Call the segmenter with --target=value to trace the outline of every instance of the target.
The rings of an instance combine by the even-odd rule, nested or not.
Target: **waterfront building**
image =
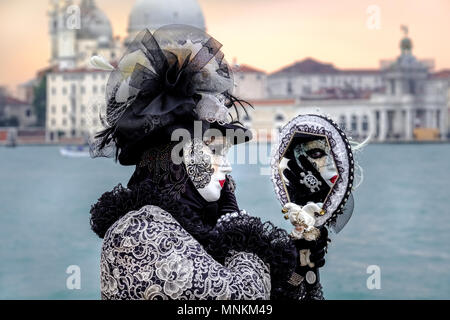
[[[255,109],[249,109],[249,115],[243,117],[244,123],[261,132],[255,136],[264,135],[263,131],[277,130],[296,115],[319,110],[333,118],[355,138],[362,139],[370,135],[373,141],[384,142],[391,141],[444,140],[449,137],[450,71],[434,72],[434,61],[417,59],[412,53],[413,45],[405,28],[405,34],[400,43],[400,56],[393,61],[381,61],[379,69],[340,69],[329,63],[325,63],[309,58],[295,63],[270,74],[248,65],[233,63],[235,86],[234,95],[253,102]],[[128,35],[123,41],[113,35],[111,23],[103,12],[98,8],[93,0],[82,0],[80,4],[81,28],[76,30],[68,29],[62,21],[67,18],[67,10],[75,2],[67,0],[56,2],[49,14],[52,51],[50,71],[47,75],[47,110],[46,129],[48,142],[58,142],[69,139],[84,139],[92,131],[100,129],[99,111],[105,107],[105,91],[108,72],[92,70],[88,62],[91,55],[102,55],[114,65],[123,54],[127,44],[140,30],[147,28],[154,30],[165,24],[178,23],[189,24],[207,30],[201,9],[196,0],[170,0],[170,5],[161,5],[157,0],[137,0],[129,16]]]
[[[263,71],[249,66],[244,64],[239,65],[235,62],[233,62],[233,69],[235,88],[233,94],[238,97],[242,99],[263,99],[267,98],[267,88],[269,87],[267,83],[267,74]]]
[[[101,125],[99,116],[100,112],[105,106],[105,91],[108,78],[109,72],[83,68],[78,69],[64,70],[51,72],[47,76],[47,112],[46,117],[47,141],[57,141],[78,138],[86,139],[87,135],[101,129]]]
[[[0,126],[9,126],[13,127],[23,128],[31,126],[35,124],[37,119],[32,105],[26,101],[22,101],[16,98],[0,93]]]
[[[46,138],[47,142],[73,141],[77,139],[81,142],[90,134],[102,128],[99,115],[101,109],[105,107],[105,91],[109,72],[94,70],[89,63],[90,58],[94,55],[102,56],[113,64],[117,64],[119,60],[125,51],[130,40],[134,39],[138,32],[146,28],[153,30],[167,24],[188,24],[205,30],[204,18],[197,0],[167,0],[163,6],[157,0],[137,0],[129,16],[128,35],[123,41],[113,35],[112,26],[108,18],[96,4],[94,0],[82,0],[79,5],[81,21],[80,28],[76,29],[68,28],[67,23],[68,16],[77,12],[70,9],[76,2],[68,0],[54,2],[49,15],[51,46],[51,53],[50,70],[47,74],[47,89]]]
[[[418,60],[412,53],[412,41],[405,30],[405,35],[400,44],[400,56],[392,61],[382,61],[379,70],[344,70],[336,68],[331,64],[322,63],[309,58],[268,75],[260,74],[261,78],[267,79],[266,93],[261,94],[254,89],[255,95],[245,97],[251,100],[255,108],[246,119],[256,130],[269,132],[273,129],[277,130],[288,121],[299,114],[319,111],[331,117],[350,133],[353,138],[364,139],[370,135],[375,142],[430,140],[445,140],[449,139],[450,71],[433,72],[433,60]],[[242,88],[254,85],[254,79],[248,77],[248,83],[244,83],[247,78],[239,76],[239,71],[235,78],[240,79]],[[252,92],[244,89],[243,92]]]

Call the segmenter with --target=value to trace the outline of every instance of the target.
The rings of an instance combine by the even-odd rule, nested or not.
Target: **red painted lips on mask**
[[[225,181],[226,180],[219,180],[220,186],[223,188]]]
[[[336,174],[335,176],[334,176],[330,179],[331,183],[333,183],[334,184],[338,177]]]

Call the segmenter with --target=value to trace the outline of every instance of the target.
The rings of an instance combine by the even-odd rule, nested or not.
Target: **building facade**
[[[238,97],[242,99],[255,99],[253,98],[263,99],[267,98],[267,90],[268,86],[267,81],[267,74],[263,71],[257,69],[246,65],[238,65],[234,62],[232,67],[233,71],[235,88],[233,94]]]
[[[400,44],[401,51],[398,58],[392,61],[382,61],[380,70],[340,70],[329,64],[324,64],[309,58],[266,76],[262,75],[259,77],[266,79],[267,86],[265,94],[256,94],[249,98],[249,90],[242,90],[255,107],[247,121],[257,131],[275,132],[284,124],[297,115],[314,112],[320,112],[330,116],[355,139],[363,139],[370,136],[372,141],[383,142],[429,140],[440,141],[449,139],[450,71],[432,72],[433,62],[428,60],[420,61],[412,54],[412,42],[406,33]],[[254,79],[243,77],[237,72],[236,78],[240,79],[242,88],[253,85]],[[247,79],[253,83],[245,84],[241,82]]]
[[[37,118],[33,106],[29,103],[7,95],[0,95],[0,126],[9,126],[13,127],[24,128],[29,127],[35,125]]]
[[[65,70],[58,72],[53,72],[47,75],[47,114],[46,118],[47,138],[48,141],[58,141],[62,138],[87,138],[88,135],[101,129],[100,114],[102,108],[105,108],[105,93],[109,72],[85,69],[75,69],[71,70]]]
[[[295,98],[299,97],[312,98],[322,95],[325,97],[330,94],[326,91],[331,89],[343,91],[352,89],[356,93],[368,92],[383,89],[383,84],[382,73],[378,70],[344,70],[336,69],[333,65],[322,63],[310,58],[304,60],[287,67],[268,76],[267,87],[268,96],[272,98]]]
[[[249,115],[244,117],[244,122],[259,131],[275,132],[284,124],[298,114],[318,111],[330,115],[355,138],[362,139],[370,135],[373,141],[445,140],[449,137],[450,71],[433,72],[433,62],[419,60],[412,54],[412,40],[406,34],[400,43],[400,56],[394,60],[381,62],[379,69],[339,69],[328,63],[322,63],[310,58],[300,61],[271,74],[246,65],[233,64],[235,87],[234,95],[252,102],[256,109],[249,109]],[[79,7],[81,23],[78,29],[69,28],[66,21],[76,12],[73,0],[56,1],[49,14],[52,53],[51,60],[51,71],[47,76],[47,111],[46,128],[48,141],[56,142],[63,138],[82,138],[101,128],[99,113],[105,106],[105,94],[108,72],[93,70],[89,65],[89,58],[94,55],[101,55],[115,65],[123,54],[127,44],[143,28],[154,30],[166,24],[178,23],[187,24],[206,30],[205,24],[201,9],[196,0],[169,0],[163,7],[157,0],[137,0],[129,18],[128,35],[123,41],[113,36],[112,25],[104,13],[98,8],[93,0],[81,0]]]
[[[146,28],[154,30],[165,24],[187,24],[206,30],[204,19],[201,9],[196,0],[166,0],[164,5],[155,0],[137,0],[129,16],[128,36],[123,40],[113,36],[112,24],[102,10],[98,8],[94,0],[82,0],[77,4],[72,0],[55,1],[49,13],[49,26],[51,42],[51,60],[50,71],[47,76],[46,142],[56,142],[87,139],[89,135],[101,129],[100,111],[105,108],[105,93],[109,72],[94,70],[89,63],[91,56],[100,55],[113,64],[117,64],[127,48],[127,44],[135,37],[138,32]],[[75,23],[77,15],[80,19],[80,24]]]

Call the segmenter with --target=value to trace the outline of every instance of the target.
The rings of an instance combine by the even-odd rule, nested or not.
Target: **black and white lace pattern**
[[[198,138],[194,138],[189,142],[186,145],[183,150],[186,167],[187,172],[194,184],[197,189],[202,189],[210,183],[212,175],[214,174],[214,170],[212,167],[212,161],[210,156],[203,151],[204,144],[202,140]]]
[[[218,299],[222,300],[231,299],[235,300],[248,299],[269,299],[271,290],[270,273],[268,266],[255,254],[244,252],[231,252],[223,265],[214,260],[194,238],[186,231],[180,225],[170,214],[158,207],[149,205],[143,207],[138,211],[131,211],[113,224],[106,234],[103,243],[101,258],[101,291],[102,299]]]

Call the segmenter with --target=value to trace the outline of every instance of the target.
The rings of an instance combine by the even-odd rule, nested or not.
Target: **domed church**
[[[90,56],[95,55],[100,55],[111,61],[116,61],[122,54],[128,42],[134,39],[137,33],[146,28],[153,31],[164,25],[171,24],[187,24],[205,30],[205,22],[203,14],[197,0],[137,0],[134,5],[129,16],[128,29],[128,35],[123,42],[118,37],[114,37],[112,24],[106,15],[97,5],[94,0],[82,0],[78,2],[71,0],[54,0],[49,15],[49,25],[51,41],[51,65],[63,70],[88,67]]]
[[[146,28],[152,31],[168,24],[184,24],[193,26],[201,29],[206,30],[204,18],[202,11],[197,1],[198,0],[165,0],[162,2],[159,0],[137,0],[129,16],[128,39],[132,39],[137,33]]]
[[[52,6],[49,13],[49,22],[51,45],[50,70],[46,75],[48,91],[46,105],[46,140],[50,142],[63,142],[72,143],[78,139],[84,139],[89,131],[94,132],[101,130],[101,123],[99,119],[99,110],[105,107],[105,90],[109,73],[108,71],[96,70],[90,66],[90,58],[95,55],[100,55],[114,64],[122,57],[129,41],[133,40],[137,33],[146,28],[153,31],[164,25],[171,24],[187,24],[205,30],[205,22],[203,14],[197,0],[136,0],[129,15],[128,26],[128,35],[123,39],[114,36],[113,27],[111,22],[103,11],[99,8],[94,0],[52,0]]]

